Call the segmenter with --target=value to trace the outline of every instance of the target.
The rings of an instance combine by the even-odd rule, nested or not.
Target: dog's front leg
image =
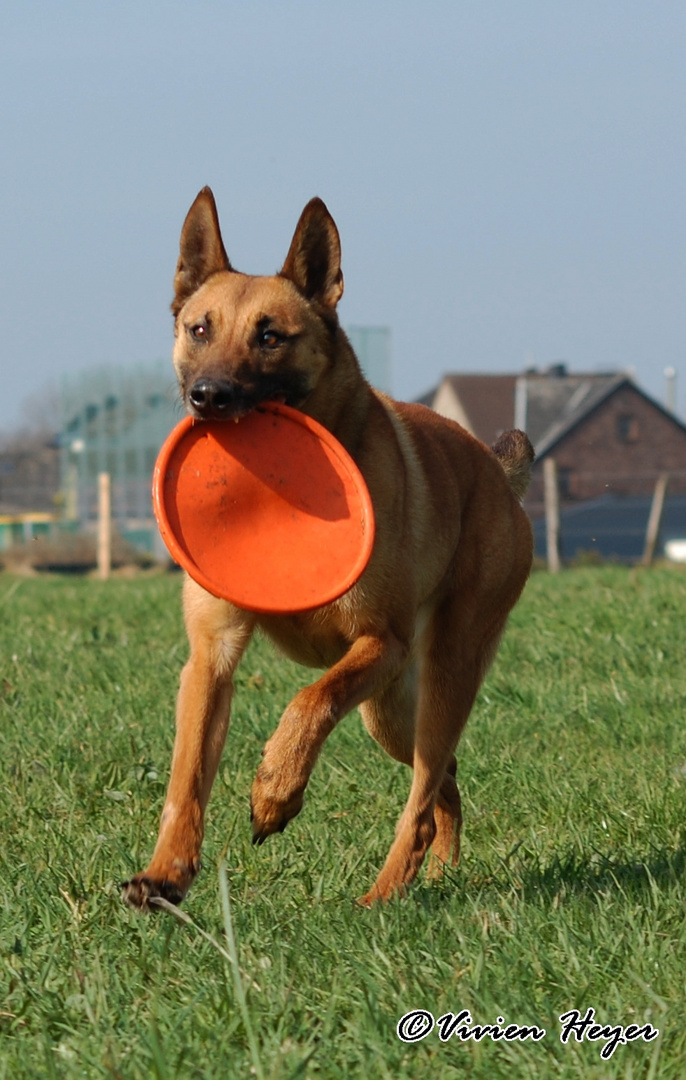
[[[306,786],[324,740],[344,716],[397,674],[406,658],[408,650],[391,632],[383,636],[364,635],[357,639],[343,658],[314,684],[300,691],[286,709],[274,734],[266,744],[252,789],[251,808],[254,842],[261,843],[272,833],[283,830],[288,822],[300,811]]]
[[[174,903],[182,900],[200,867],[200,853],[204,828],[204,814],[218,767],[228,727],[233,687],[233,674],[252,633],[255,617],[211,596],[188,578],[184,593],[184,611],[191,655],[182,673],[177,705],[176,732],[170,780],[153,857],[147,869],[124,884],[124,899],[134,907],[146,908],[150,897],[161,896]]]

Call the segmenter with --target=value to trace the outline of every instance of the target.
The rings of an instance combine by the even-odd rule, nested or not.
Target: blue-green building
[[[108,472],[111,479],[112,514],[118,533],[137,546],[162,557],[164,549],[154,521],[151,497],[152,474],[157,456],[164,439],[184,414],[171,361],[162,360],[133,366],[110,366],[65,376],[61,388],[60,472],[64,518],[85,529],[94,527],[98,511],[98,474]],[[381,389],[390,390],[391,365],[390,330],[384,327],[358,327],[348,327],[347,332],[364,370],[371,383]]]

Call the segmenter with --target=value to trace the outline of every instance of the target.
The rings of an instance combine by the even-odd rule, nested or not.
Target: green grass
[[[209,815],[202,873],[184,906],[184,923],[165,913],[144,917],[123,907],[117,883],[145,865],[153,845],[169,767],[176,683],[186,653],[177,576],[110,581],[0,578],[0,1078],[58,1077],[183,1078],[451,1078],[682,1078],[686,1064],[686,924],[684,917],[686,746],[686,575],[671,570],[633,571],[606,566],[531,579],[466,730],[458,760],[466,824],[461,865],[438,884],[421,877],[408,899],[366,911],[354,905],[382,864],[408,791],[409,773],[377,750],[353,714],[331,736],[315,771],[301,816],[259,849],[250,844],[248,796],[263,744],[289,698],[310,675],[275,657],[266,642],[256,640],[240,669],[234,716]],[[541,1042],[441,1042],[435,1032],[414,1045],[399,1042],[395,1024],[412,1007],[440,1014],[467,1008],[476,1023],[536,1024],[549,1032]],[[657,1041],[619,1046],[608,1062],[599,1058],[603,1043],[560,1044],[558,1015],[593,1006],[600,1024],[652,1023],[662,1034]],[[231,922],[217,871],[226,858]],[[237,982],[226,930],[233,930],[241,983]]]

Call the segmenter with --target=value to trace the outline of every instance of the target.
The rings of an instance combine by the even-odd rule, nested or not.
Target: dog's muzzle
[[[185,402],[194,416],[208,420],[240,419],[262,403],[268,401],[281,402],[297,408],[307,396],[307,389],[302,380],[289,373],[287,378],[282,375],[257,376],[248,386],[241,382],[202,376],[196,380],[185,394]]]
[[[227,381],[204,377],[197,380],[191,387],[187,394],[188,401],[195,415],[204,419],[227,419],[246,411],[242,401],[240,392],[235,385]]]

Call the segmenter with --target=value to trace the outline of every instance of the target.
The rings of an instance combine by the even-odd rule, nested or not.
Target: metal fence
[[[151,550],[154,541],[151,496],[151,481],[154,464],[162,442],[182,414],[173,372],[168,360],[129,367],[107,367],[64,377],[61,392],[61,456],[60,469],[66,518],[87,526],[97,518],[98,475],[104,471],[111,476],[112,515],[125,537]]]
[[[640,562],[645,552],[647,529],[652,503],[651,497],[607,495],[601,498],[563,507],[559,515],[559,554],[564,562],[595,555],[599,559],[630,563]],[[661,519],[655,554],[662,558],[674,541],[686,540],[686,496],[676,495],[666,498]],[[538,517],[533,523],[536,555],[542,559],[547,557],[546,534],[546,520]]]

